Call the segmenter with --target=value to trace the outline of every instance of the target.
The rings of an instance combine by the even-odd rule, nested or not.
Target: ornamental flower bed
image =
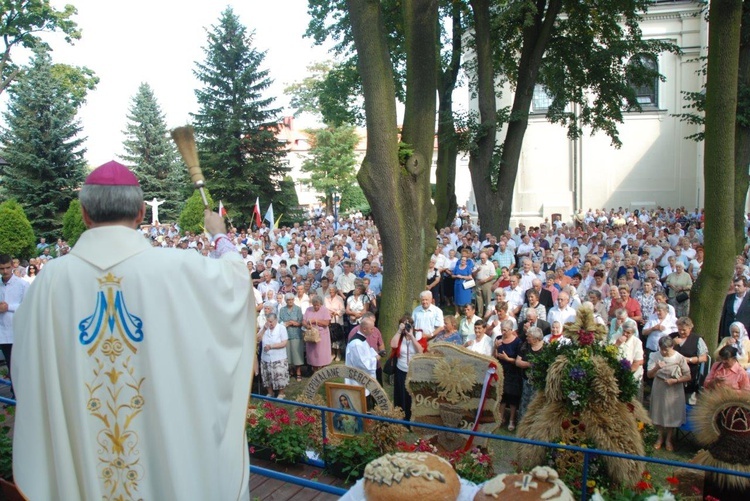
[[[315,417],[300,409],[296,409],[290,413],[286,408],[275,406],[269,402],[264,402],[259,406],[249,406],[247,413],[247,421],[246,432],[251,454],[267,451],[269,458],[277,462],[292,463],[299,461],[313,445],[312,435]]]

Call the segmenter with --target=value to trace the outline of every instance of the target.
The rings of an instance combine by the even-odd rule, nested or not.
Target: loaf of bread
[[[495,501],[499,499],[507,499],[515,501],[535,501],[539,500],[550,501],[574,501],[573,495],[554,469],[544,466],[534,467],[530,473],[512,474],[514,475],[501,474],[486,482],[474,497],[474,501]]]
[[[366,467],[364,473],[364,484],[365,498],[369,501],[456,501],[460,490],[460,479],[448,461],[438,456],[427,453],[395,453],[385,455],[369,463]]]

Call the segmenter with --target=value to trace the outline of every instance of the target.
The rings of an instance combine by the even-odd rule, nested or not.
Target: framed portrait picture
[[[349,411],[365,414],[367,408],[365,390],[362,386],[351,385],[329,382],[325,383],[327,402],[328,407],[335,409],[343,409]],[[361,434],[364,430],[364,420],[360,417],[328,412],[327,415],[327,424],[328,432],[332,435],[343,437]]]

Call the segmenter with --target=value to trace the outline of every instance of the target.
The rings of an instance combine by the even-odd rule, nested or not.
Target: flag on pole
[[[283,217],[283,212],[276,220],[274,224],[275,229],[276,228],[279,228],[279,224],[282,217]]]
[[[264,217],[264,220],[269,222],[269,229],[272,230],[274,229],[274,222],[275,224],[274,217],[273,208],[271,203]]]
[[[218,213],[221,215],[219,216],[225,217],[227,216],[227,212],[221,200],[220,200],[219,204]]]
[[[259,202],[259,197],[256,197],[256,202],[253,213],[253,217],[256,225],[256,228],[260,228],[262,223]]]

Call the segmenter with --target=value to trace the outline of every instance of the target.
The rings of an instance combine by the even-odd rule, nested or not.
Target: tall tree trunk
[[[435,211],[432,205],[429,180],[435,129],[437,62],[437,0],[404,0],[403,11],[407,56],[406,99],[405,114],[401,141],[409,146],[402,146],[401,154],[409,157],[400,164],[393,72],[379,0],[347,0],[362,81],[367,127],[367,148],[358,179],[371,207],[374,220],[379,229],[383,249],[384,273],[380,327],[387,343],[396,331],[398,319],[403,313],[411,310],[425,286],[427,263],[435,244]]]
[[[705,148],[704,161],[705,205],[706,212],[704,233],[706,258],[698,279],[693,287],[691,305],[691,316],[695,324],[696,331],[703,335],[711,353],[715,349],[722,306],[728,284],[732,276],[735,238],[733,231],[734,210],[734,191],[725,189],[735,184],[735,131],[742,0],[712,0],[709,13],[712,24],[722,28],[709,30],[709,45],[706,92]]]
[[[492,183],[493,157],[496,143],[497,123],[497,111],[495,93],[494,66],[492,54],[490,0],[470,0],[474,22],[477,80],[477,94],[480,125],[479,130],[481,131],[476,139],[477,147],[471,151],[469,162],[469,168],[477,206],[482,234],[489,231],[499,237],[507,226],[499,225],[500,206]]]
[[[445,71],[439,71],[438,80],[439,105],[438,114],[438,143],[436,177],[435,204],[437,216],[436,229],[440,229],[450,225],[456,215],[457,203],[455,192],[455,183],[458,148],[455,126],[452,95],[456,85],[460,66],[462,47],[461,41],[463,32],[461,17],[461,2],[454,2],[452,8],[452,37],[451,58]]]
[[[494,72],[491,65],[491,46],[489,38],[489,20],[477,19],[477,12],[487,9],[487,0],[471,1],[475,16],[476,44],[477,50],[478,96],[481,126],[484,135],[480,138],[476,162],[470,165],[482,232],[490,232],[499,236],[509,225],[512,209],[512,202],[523,140],[528,124],[528,115],[543,56],[550,39],[552,29],[562,6],[562,0],[550,0],[544,10],[543,5],[531,15],[532,22],[524,28],[523,41],[519,63],[518,79],[506,134],[501,153],[496,178],[493,174],[492,150],[494,150],[494,136],[496,132],[494,94]],[[485,96],[484,107],[482,95],[492,91],[492,124],[490,120],[489,97]],[[493,135],[492,149],[482,141]],[[486,33],[484,28],[480,29],[478,25],[480,21],[488,24]],[[489,55],[480,54],[480,46],[482,52],[489,50]],[[480,186],[485,183],[490,184],[491,188]],[[489,69],[492,74],[482,76]],[[479,191],[484,193],[481,201]]]
[[[735,213],[734,217],[735,253],[740,254],[744,251],[745,237],[745,204],[750,184],[749,168],[750,164],[750,128],[746,124],[747,117],[741,122],[737,120],[735,135],[735,178],[734,193]],[[744,0],[743,5],[742,23],[740,35],[739,69],[738,80],[738,92],[748,95],[750,91],[750,0]],[[750,111],[745,103],[741,102],[738,114],[747,115]]]

